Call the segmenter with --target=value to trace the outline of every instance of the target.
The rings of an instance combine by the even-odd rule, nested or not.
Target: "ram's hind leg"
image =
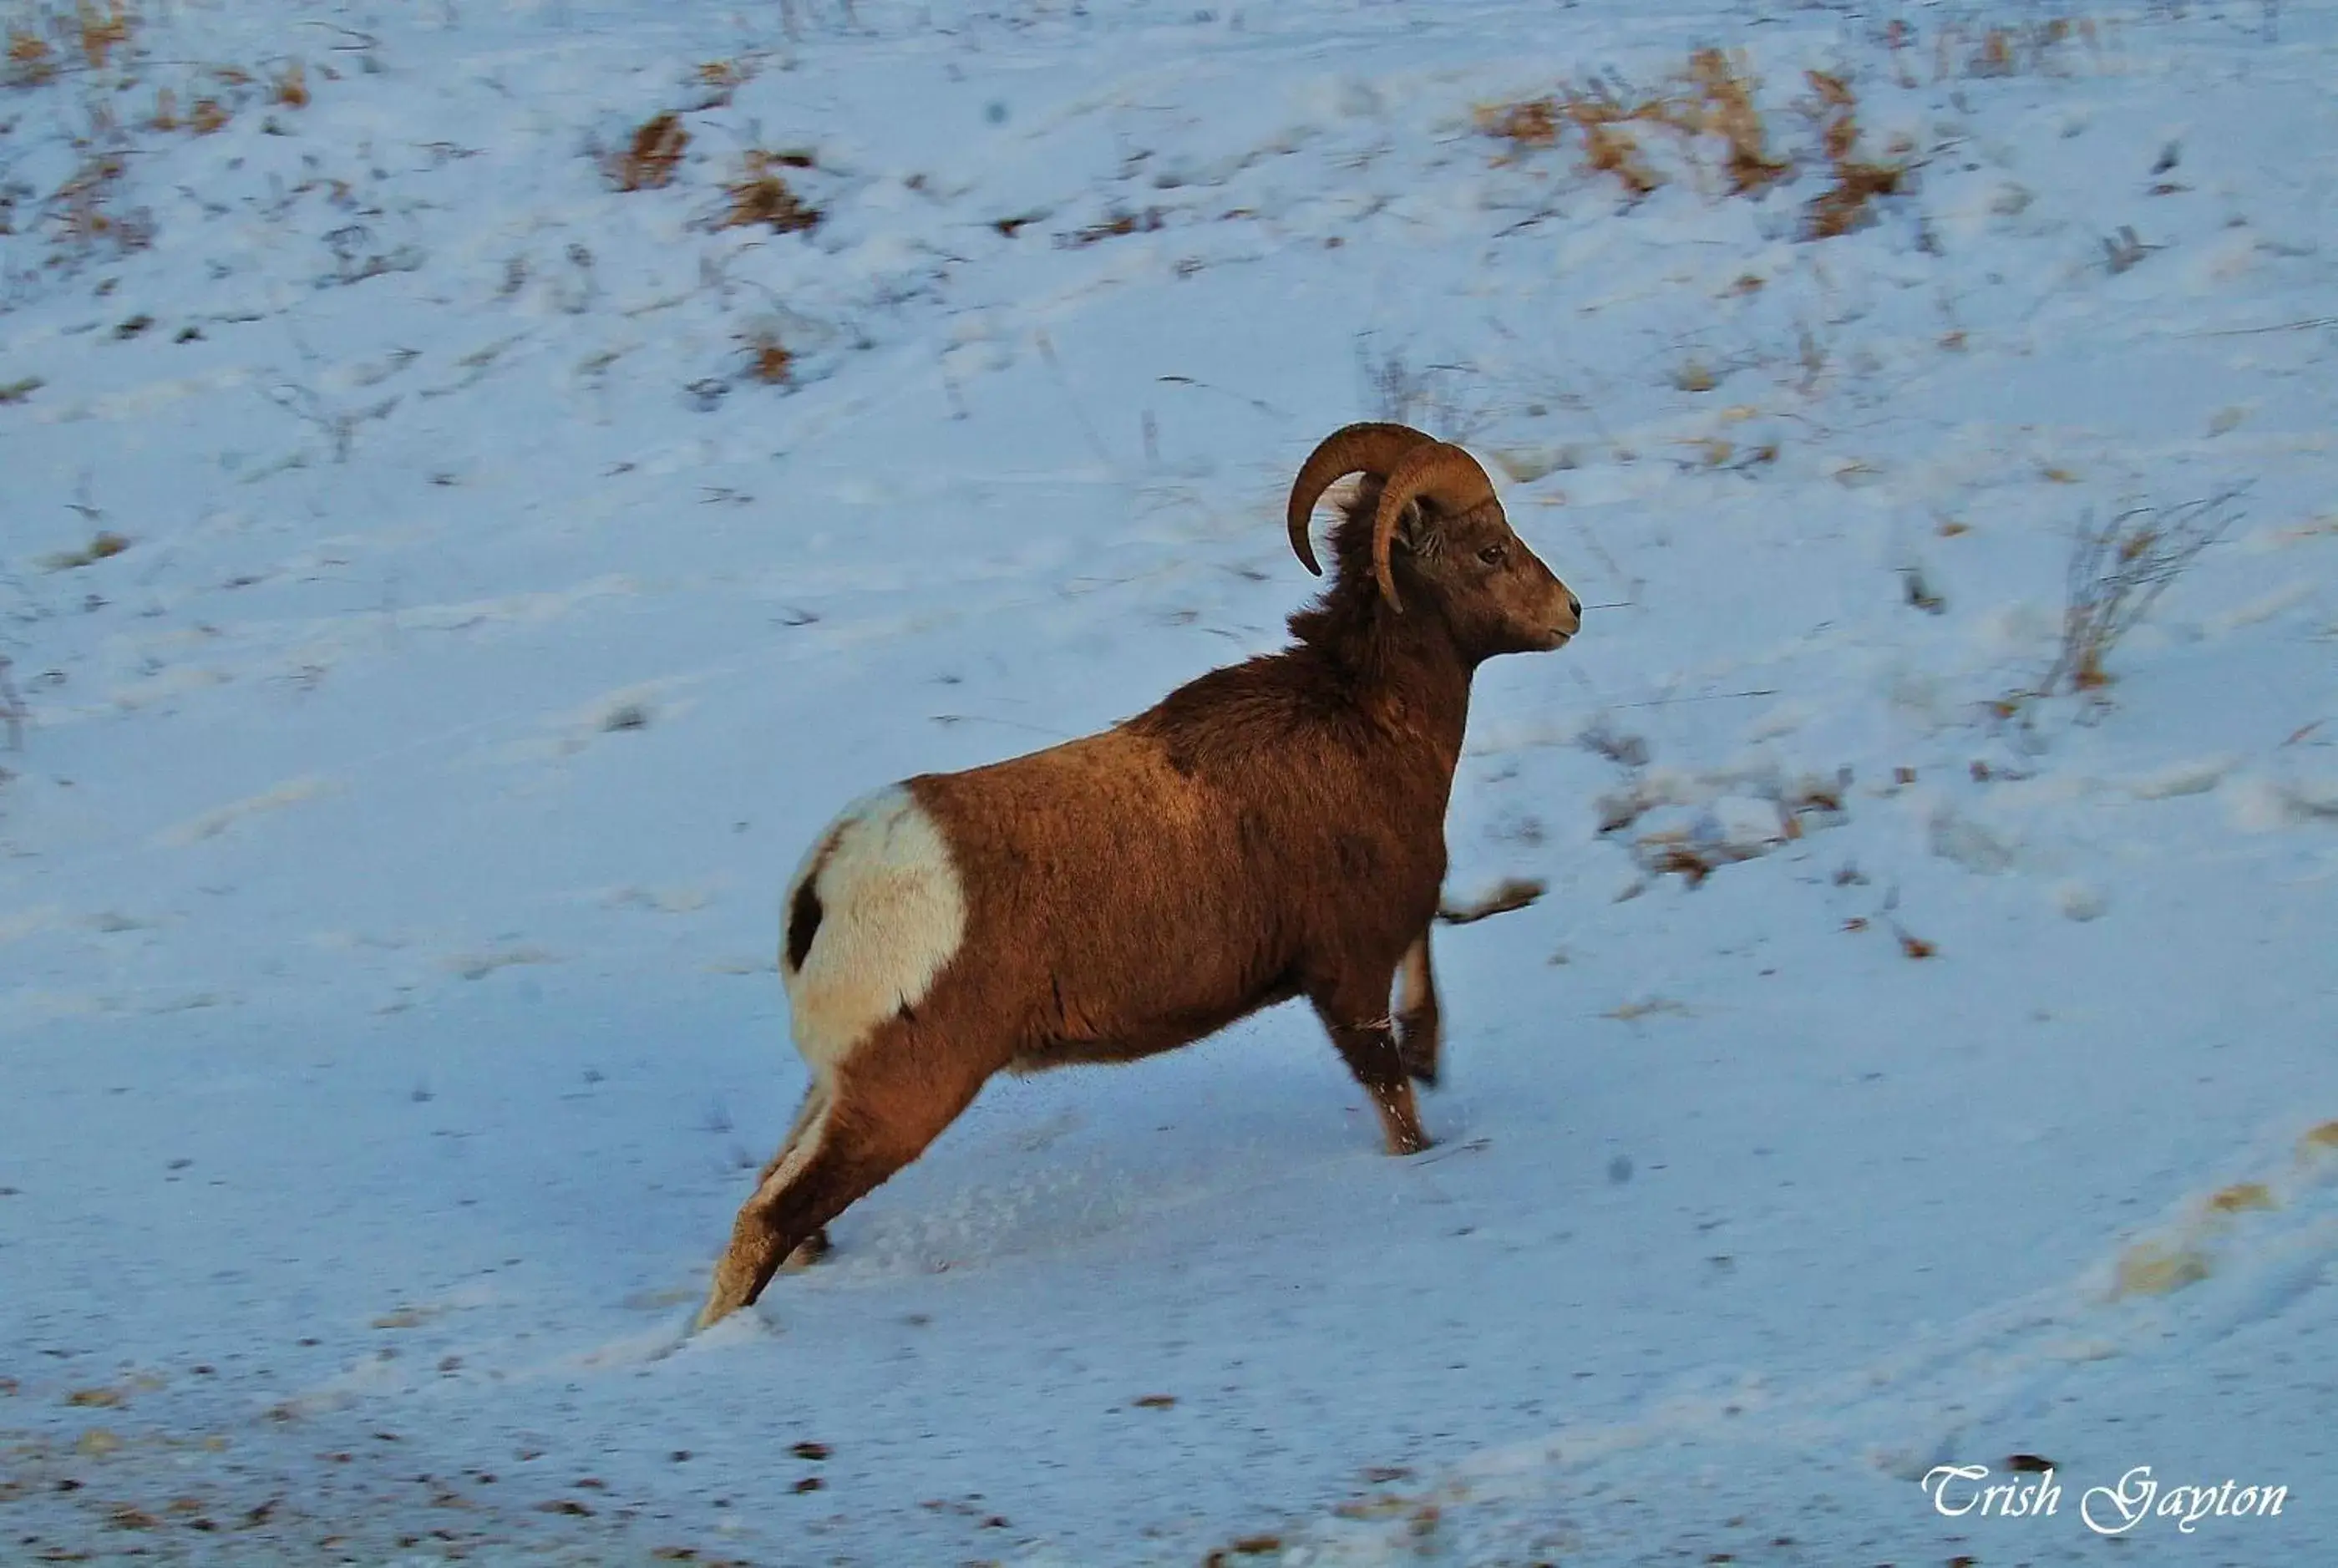
[[[1311,1001],[1351,1071],[1370,1095],[1380,1119],[1389,1153],[1406,1156],[1429,1148],[1431,1142],[1420,1125],[1413,1089],[1387,1006],[1392,977],[1382,971],[1376,986],[1343,981],[1311,991]]]
[[[887,1025],[832,1071],[825,1101],[740,1211],[697,1325],[702,1328],[756,1300],[785,1259],[854,1202],[916,1159],[974,1098],[988,1072],[953,1066],[948,1050],[917,1047],[907,1028],[898,1022]]]
[[[1441,1019],[1432,968],[1429,931],[1425,928],[1400,962],[1397,1015],[1401,1060],[1410,1077],[1427,1087],[1436,1087],[1440,1073]]]
[[[816,1075],[808,1088],[790,1130],[775,1156],[765,1165],[758,1178],[758,1188],[768,1182],[800,1143],[814,1119],[826,1108],[829,1087]],[[785,1265],[808,1266],[827,1257],[833,1247],[823,1226],[797,1246],[785,1260]]]

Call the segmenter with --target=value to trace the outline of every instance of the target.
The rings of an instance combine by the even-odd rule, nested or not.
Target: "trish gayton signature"
[[[2288,1496],[2288,1486],[2249,1484],[2229,1478],[2223,1481],[2162,1484],[2148,1464],[2129,1467],[2114,1484],[2092,1485],[2078,1496],[2077,1513],[2087,1528],[2102,1536],[2123,1535],[2149,1521],[2160,1521],[2188,1535],[2206,1521],[2280,1516]],[[1938,1514],[1950,1517],[2019,1518],[2058,1515],[2066,1497],[2053,1465],[2038,1462],[2021,1464],[2018,1455],[2010,1479],[1994,1480],[1988,1465],[1936,1465],[1922,1477],[1921,1485]]]

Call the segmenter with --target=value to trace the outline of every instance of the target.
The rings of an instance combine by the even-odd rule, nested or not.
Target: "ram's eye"
[[[1503,544],[1496,543],[1480,549],[1478,553],[1478,558],[1488,566],[1499,565],[1507,557],[1507,547]]]

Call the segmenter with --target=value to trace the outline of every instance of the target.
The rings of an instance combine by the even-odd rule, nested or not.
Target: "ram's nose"
[[[1578,596],[1561,586],[1562,607],[1555,622],[1554,630],[1561,638],[1571,638],[1580,631],[1582,605]]]

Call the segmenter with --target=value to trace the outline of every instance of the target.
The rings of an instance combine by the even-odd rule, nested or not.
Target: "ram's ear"
[[[1423,498],[1416,498],[1407,503],[1400,516],[1395,532],[1395,541],[1417,558],[1435,558],[1443,547],[1445,531],[1443,520]]]

